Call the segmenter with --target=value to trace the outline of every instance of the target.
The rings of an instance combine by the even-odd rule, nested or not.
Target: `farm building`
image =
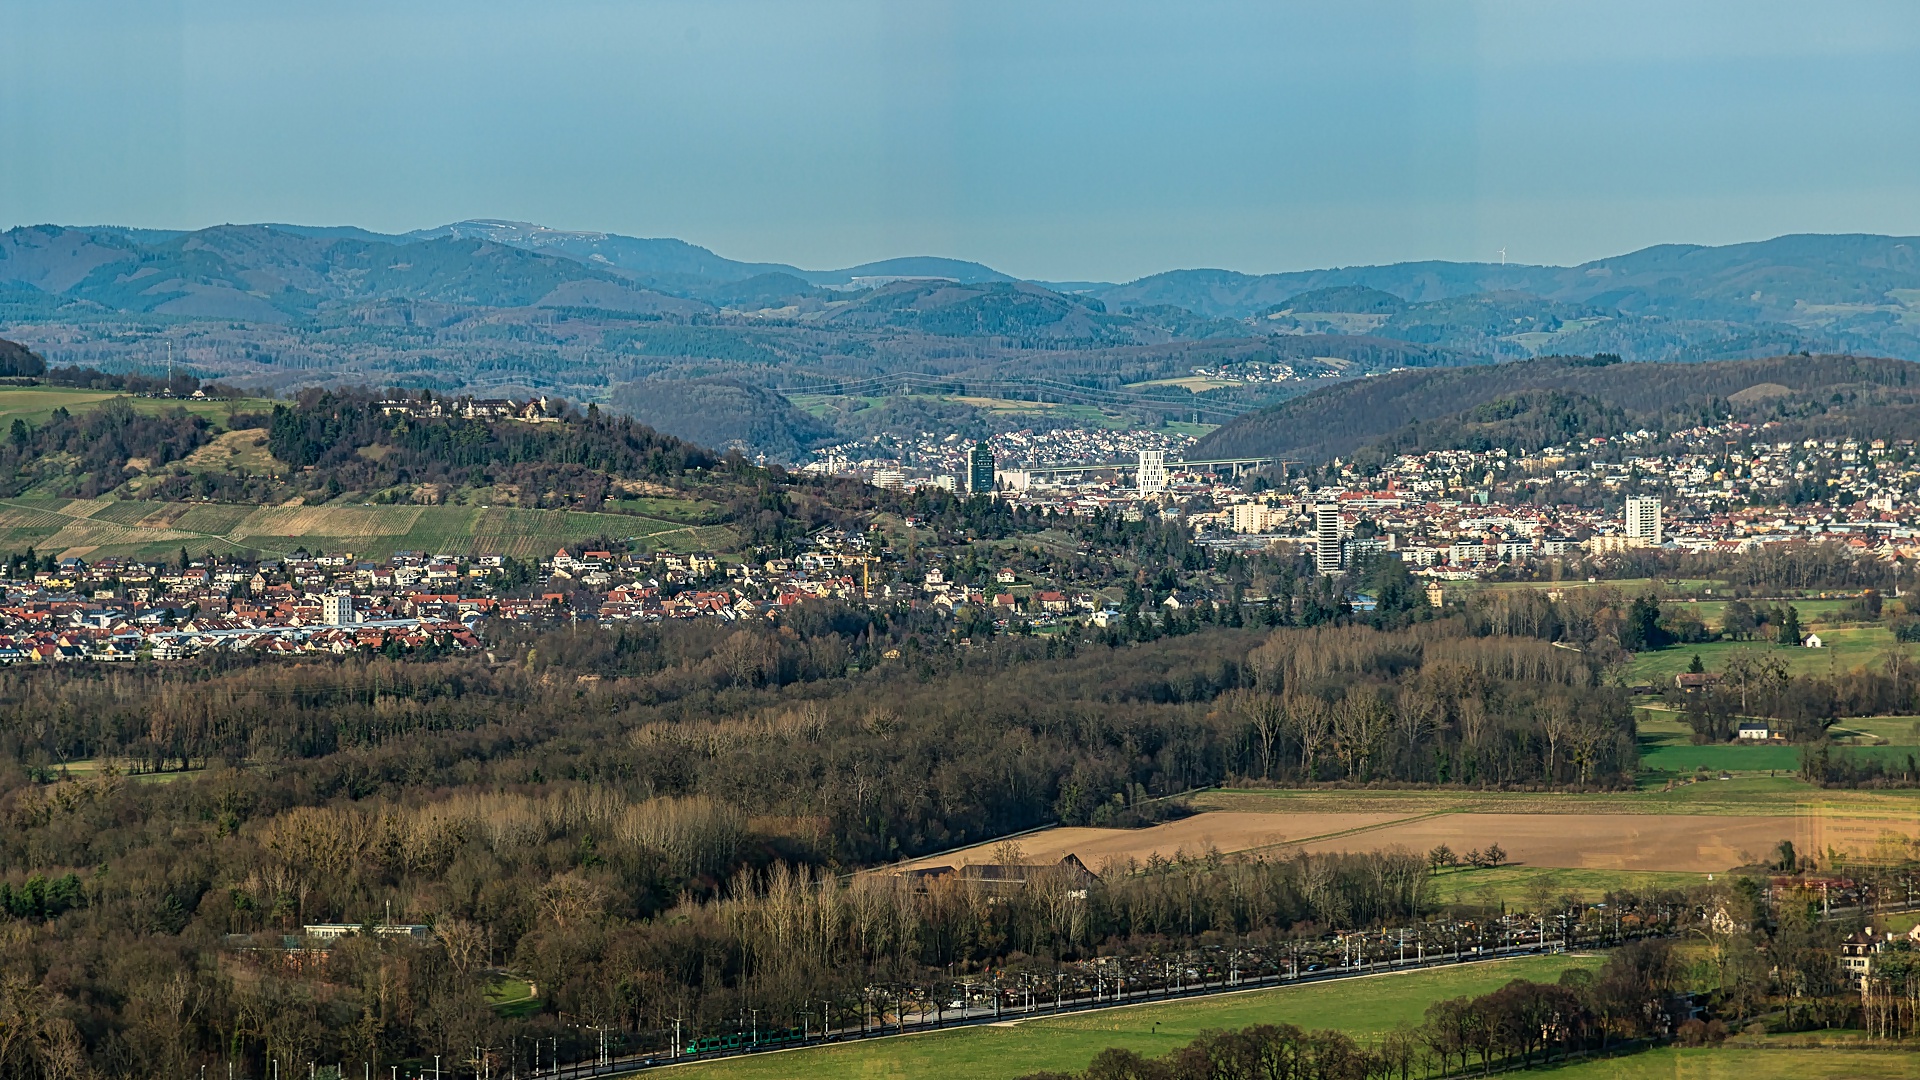
[[[1066,886],[1070,895],[1084,896],[1086,886],[1098,877],[1076,856],[1068,853],[1059,862],[1035,864],[964,864],[958,867],[944,866],[914,869],[904,873],[917,887],[924,888],[933,880],[955,876],[962,881],[977,883],[994,892],[1016,891],[1030,883],[1051,882]]]

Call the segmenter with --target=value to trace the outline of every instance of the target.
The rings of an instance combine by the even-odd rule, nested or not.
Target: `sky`
[[[191,228],[227,222],[284,221],[404,231],[477,216],[691,241],[733,258],[831,268],[900,255],[950,255],[1035,279],[1122,281],[1172,268],[1223,267],[1252,273],[1432,258],[1570,264],[1664,242],[1733,243],[1795,232],[1920,233],[1920,3],[1892,2],[1449,2],[1203,3],[884,0],[809,3],[355,0],[0,0],[0,227],[49,222]]]

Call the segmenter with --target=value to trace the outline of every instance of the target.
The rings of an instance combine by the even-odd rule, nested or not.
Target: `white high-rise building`
[[[1648,496],[1632,496],[1627,499],[1624,515],[1625,532],[1628,538],[1642,546],[1660,546],[1663,542],[1662,508],[1660,498]]]
[[[1324,575],[1338,573],[1342,566],[1342,548],[1340,536],[1340,513],[1337,504],[1331,503],[1315,504],[1313,509],[1315,526],[1315,556],[1316,570]]]
[[[324,622],[330,625],[351,625],[357,622],[357,615],[354,608],[354,598],[349,594],[326,594],[322,599],[322,615]]]
[[[1136,477],[1136,487],[1142,493],[1150,493],[1166,491],[1168,484],[1164,450],[1139,450],[1138,455],[1138,463]]]

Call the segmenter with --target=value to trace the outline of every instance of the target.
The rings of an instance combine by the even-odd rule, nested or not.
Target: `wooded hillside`
[[[1700,363],[1623,363],[1614,358],[1554,357],[1494,365],[1405,371],[1336,385],[1238,418],[1209,435],[1193,451],[1200,457],[1269,455],[1314,462],[1345,454],[1382,439],[1407,448],[1442,449],[1449,442],[1436,431],[1466,432],[1471,425],[1546,411],[1553,420],[1507,426],[1498,443],[1613,435],[1641,427],[1661,431],[1736,418],[1755,421],[1790,420],[1804,427],[1881,437],[1920,426],[1920,365],[1901,360],[1842,356],[1782,356],[1759,360]],[[1502,399],[1511,404],[1476,418],[1474,411]]]

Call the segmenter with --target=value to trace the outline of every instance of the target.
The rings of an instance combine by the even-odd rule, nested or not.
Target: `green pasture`
[[[1909,1049],[1742,1047],[1687,1049],[1671,1047],[1557,1067],[1546,1073],[1558,1080],[1858,1080],[1862,1078],[1920,1078],[1920,1055]]]
[[[1601,869],[1562,869],[1510,865],[1493,868],[1477,869],[1466,867],[1443,870],[1432,879],[1433,895],[1439,904],[1523,907],[1537,894],[1553,898],[1570,895],[1587,901],[1597,901],[1610,892],[1628,891],[1641,894],[1668,889],[1683,890],[1709,881],[1706,873],[1630,871]]]
[[[64,408],[71,412],[89,411],[114,398],[126,398],[137,412],[156,414],[180,408],[205,417],[219,425],[233,412],[269,412],[274,403],[266,399],[243,399],[235,401],[152,398],[125,395],[120,392],[48,386],[0,386],[0,425],[10,425],[15,418],[36,425],[44,423],[56,409]]]
[[[1703,745],[1663,745],[1645,748],[1641,751],[1641,766],[1646,771],[1688,775],[1703,767],[1711,772],[1748,773],[1762,772],[1792,774],[1799,768],[1800,752],[1796,745],[1767,745],[1749,746],[1722,744]]]
[[[534,993],[532,984],[526,979],[511,975],[501,975],[490,984],[485,995],[486,1001],[500,1015],[510,1018],[519,1018],[531,1015],[539,1010],[540,1002]]]
[[[1211,433],[1220,425],[1204,423],[1178,422],[1168,422],[1163,425],[1162,430],[1181,435],[1199,438]]]
[[[1792,776],[1775,777],[1743,775],[1732,780],[1682,784],[1666,791],[1663,778],[1651,778],[1637,790],[1595,793],[1553,792],[1489,792],[1450,790],[1388,790],[1247,788],[1217,789],[1192,795],[1189,801],[1195,809],[1285,813],[1371,812],[1409,816],[1438,810],[1466,813],[1530,813],[1563,814],[1601,813],[1768,814],[1824,809],[1871,813],[1920,811],[1920,789],[1863,790],[1814,788]]]
[[[1889,629],[1883,626],[1814,628],[1823,641],[1825,648],[1784,647],[1770,642],[1745,642],[1723,641],[1670,647],[1637,653],[1625,667],[1623,675],[1629,684],[1651,683],[1656,689],[1673,688],[1675,676],[1688,670],[1693,657],[1697,654],[1708,672],[1721,672],[1729,661],[1744,652],[1785,662],[1789,672],[1798,675],[1823,675],[1846,672],[1862,667],[1877,670],[1888,651],[1898,644]]]
[[[1908,716],[1845,718],[1829,729],[1829,736],[1839,743],[1871,744],[1876,740],[1882,740],[1893,746],[1920,746],[1920,717]]]
[[[1700,768],[1712,773],[1795,775],[1800,766],[1800,747],[1793,745],[1724,743],[1692,745],[1692,732],[1676,713],[1662,709],[1644,708],[1636,712],[1641,767],[1650,781],[1661,782],[1668,776],[1693,774]],[[1879,758],[1898,763],[1911,753],[1920,753],[1914,717],[1889,717],[1844,720],[1832,729],[1837,745],[1833,752],[1850,756]],[[1888,745],[1872,745],[1875,738],[1886,738]]]
[[[1203,1031],[1284,1022],[1308,1029],[1337,1028],[1361,1039],[1376,1037],[1402,1023],[1417,1024],[1432,1001],[1487,993],[1518,977],[1551,982],[1569,967],[1598,967],[1598,957],[1530,957],[1455,968],[1389,974],[1309,986],[1289,987],[947,1031],[868,1042],[797,1050],[688,1066],[674,1071],[685,1079],[846,1078],[1002,1080],[1041,1070],[1079,1070],[1102,1049],[1119,1046],[1157,1057],[1187,1043]]]
[[[1758,611],[1777,606],[1792,606],[1799,614],[1803,628],[1816,622],[1823,624],[1842,621],[1840,615],[1853,601],[1852,597],[1838,598],[1813,598],[1782,600],[1748,600],[1749,605]],[[1677,613],[1691,614],[1716,631],[1721,628],[1728,600],[1691,600],[1672,603],[1668,608]]]
[[[1800,760],[1800,747],[1791,745],[1744,746],[1729,744],[1712,744],[1700,746],[1664,746],[1642,751],[1641,762],[1643,769],[1658,773],[1689,774],[1703,768],[1713,773],[1725,772],[1734,774],[1767,772],[1788,775],[1798,771]],[[1909,754],[1920,758],[1920,749],[1910,746],[1861,746],[1835,748],[1831,752],[1837,756],[1880,759],[1895,763],[1903,763]]]

